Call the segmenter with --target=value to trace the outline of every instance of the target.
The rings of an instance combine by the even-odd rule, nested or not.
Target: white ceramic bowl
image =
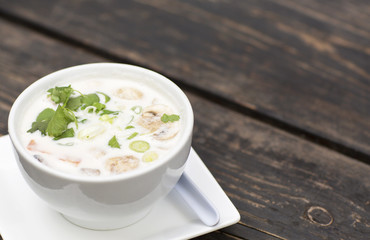
[[[55,210],[61,213],[70,221],[80,226],[92,229],[111,229],[120,228],[132,224],[144,217],[157,202],[168,194],[175,185],[183,172],[190,151],[193,125],[193,113],[189,101],[183,92],[171,81],[158,73],[136,66],[112,63],[94,63],[67,68],[50,74],[36,81],[20,94],[14,103],[10,111],[8,128],[10,137],[14,147],[18,164],[24,178],[34,192]],[[153,84],[165,90],[172,99],[174,104],[178,106],[182,117],[181,136],[177,144],[158,164],[124,174],[106,177],[77,176],[52,169],[37,161],[25,148],[20,139],[20,127],[22,121],[33,121],[33,119],[23,119],[23,113],[32,103],[34,97],[59,84],[71,78],[80,77],[86,77],[90,76],[119,77],[124,78],[128,76]]]

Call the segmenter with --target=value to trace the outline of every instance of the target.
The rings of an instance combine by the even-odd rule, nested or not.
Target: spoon
[[[185,171],[180,178],[175,188],[185,201],[193,210],[197,215],[202,222],[208,226],[212,226],[216,225],[219,221],[219,212],[212,203],[200,190],[189,177]]]

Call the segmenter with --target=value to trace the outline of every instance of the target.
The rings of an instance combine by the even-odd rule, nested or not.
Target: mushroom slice
[[[106,162],[106,167],[110,172],[118,174],[132,170],[138,167],[139,165],[139,160],[137,157],[130,155],[124,155],[126,156],[121,156],[109,158]]]
[[[115,95],[120,98],[127,100],[137,100],[142,98],[143,94],[142,92],[134,88],[126,87],[124,88],[120,88],[116,90]]]
[[[158,140],[167,140],[171,139],[176,136],[179,131],[179,126],[178,122],[170,122],[166,123],[163,123],[160,127],[153,135],[154,138]]]
[[[165,113],[169,113],[172,112],[170,108],[168,106],[160,104],[155,104],[144,108],[141,116],[138,120],[137,123],[141,126],[149,130],[151,133],[159,129],[163,123],[161,120],[161,116]]]

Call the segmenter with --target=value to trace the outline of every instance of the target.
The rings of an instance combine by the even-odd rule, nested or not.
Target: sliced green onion
[[[103,109],[99,115],[103,115],[108,114],[117,115],[121,112],[119,111],[113,111],[105,109]]]
[[[140,140],[136,141],[134,141],[130,143],[129,148],[134,151],[141,153],[145,152],[145,151],[149,150],[150,146],[148,142]]]
[[[142,111],[142,107],[140,106],[135,106],[130,109],[136,114],[140,114]]]
[[[113,122],[116,117],[115,116],[111,116],[106,114],[104,115],[102,115],[99,119],[99,120],[107,122],[111,124],[113,124]]]
[[[145,153],[144,154],[142,158],[143,161],[146,162],[150,162],[154,161],[158,159],[158,154],[156,152],[152,151],[149,151]]]
[[[128,125],[134,120],[134,116],[132,114],[131,119],[127,124]]]
[[[130,135],[127,139],[130,140],[138,135],[138,132],[134,132],[134,133]]]
[[[130,125],[124,128],[126,129],[130,129],[135,128],[134,126]]]

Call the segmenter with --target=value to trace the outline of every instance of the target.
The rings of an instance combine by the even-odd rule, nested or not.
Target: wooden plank
[[[288,129],[300,129],[297,134],[311,136],[315,140],[344,153],[369,161],[370,149],[370,111],[370,28],[370,3],[364,0],[333,2],[314,0],[298,1],[286,0],[276,1],[244,0],[222,1],[198,1],[141,0],[125,2],[112,0],[99,2],[81,1],[38,1],[12,0],[14,1],[0,1],[0,11],[33,21],[43,33],[59,33],[88,47],[105,51],[111,57],[140,64],[159,71],[186,84],[223,97],[223,101],[230,101],[262,114],[267,120]]]
[[[242,218],[240,224],[224,229],[213,235],[202,237],[209,240],[214,236],[221,239],[220,235],[230,238],[252,239],[258,235],[260,239],[365,239],[370,233],[370,185],[369,166],[299,138],[199,97],[191,93],[187,92],[194,108],[195,116],[194,147],[217,180],[240,211]],[[62,67],[83,62],[104,61],[98,57],[60,43],[0,20],[0,29],[5,29],[8,37],[0,41],[2,56],[1,64],[5,70],[0,72],[0,79],[6,79],[0,84],[4,87],[0,95],[6,99],[10,96],[14,99],[16,95],[30,83],[45,74]],[[0,117],[7,113],[5,109],[1,109]],[[9,102],[3,101],[6,107],[10,106]],[[265,233],[265,238],[261,237]]]
[[[219,231],[218,231],[208,234],[204,235],[196,238],[196,239],[201,240],[241,240],[245,238],[241,238],[230,235]],[[264,235],[265,239],[264,237],[265,240],[266,238],[268,236]],[[257,239],[255,238],[254,238],[252,239]]]
[[[194,144],[195,149],[236,205],[242,216],[241,223],[282,239],[367,239],[370,234],[370,166],[356,161],[276,129],[224,108],[190,95],[192,103],[196,113]],[[226,230],[235,235],[243,233],[236,226]]]

